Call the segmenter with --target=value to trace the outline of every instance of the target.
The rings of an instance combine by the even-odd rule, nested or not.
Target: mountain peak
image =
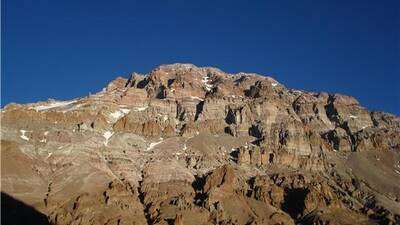
[[[337,94],[307,92],[288,88],[271,77],[250,73],[229,74],[213,67],[200,67],[190,64],[172,64],[160,66],[146,74],[133,73],[126,77],[117,77],[98,93],[66,101],[48,101],[21,105],[12,103],[1,110],[2,191],[32,206],[46,214],[52,224],[92,223],[107,224],[223,224],[292,224],[306,222],[310,224],[377,224],[376,219],[394,224],[398,223],[400,191],[400,118],[386,113],[368,111],[353,97]]]

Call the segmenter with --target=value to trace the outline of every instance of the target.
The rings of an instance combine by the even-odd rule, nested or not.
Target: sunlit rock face
[[[96,94],[67,101],[52,100],[23,105],[9,104],[1,110],[1,174],[2,192],[36,210],[52,224],[205,224],[254,224],[400,224],[400,118],[383,112],[371,112],[361,106],[355,98],[339,94],[315,93],[287,88],[271,77],[248,73],[229,74],[212,67],[199,67],[189,64],[161,65],[147,74],[133,73],[126,78],[118,77]]]

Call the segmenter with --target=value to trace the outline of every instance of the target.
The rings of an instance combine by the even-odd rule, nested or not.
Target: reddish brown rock
[[[247,73],[230,74],[211,67],[199,67],[189,64],[161,65],[144,76],[133,72],[128,79],[117,77],[100,92],[69,101],[50,100],[31,104],[8,104],[1,111],[2,192],[32,207],[54,224],[183,224],[187,225],[236,224],[399,224],[400,212],[400,120],[397,116],[381,112],[372,112],[362,107],[356,99],[341,94],[316,93],[289,89],[270,77]]]

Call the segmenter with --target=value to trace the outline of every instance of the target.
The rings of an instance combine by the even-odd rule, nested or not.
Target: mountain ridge
[[[397,224],[400,220],[400,118],[392,114],[368,111],[354,98],[347,95],[310,92],[287,88],[271,77],[242,72],[231,74],[212,67],[198,67],[192,64],[164,64],[145,74],[132,73],[128,78],[118,77],[112,81],[101,91],[91,95],[66,101],[49,101],[26,104],[9,104],[1,110],[2,184],[3,192],[28,204],[47,216],[52,224],[292,224],[298,223],[307,224]],[[339,214],[347,217],[338,218]]]

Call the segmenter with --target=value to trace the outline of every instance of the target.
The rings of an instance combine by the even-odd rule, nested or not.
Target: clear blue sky
[[[55,0],[2,0],[2,105],[12,102],[24,103],[44,100],[48,98],[69,99],[100,90],[106,83],[118,75],[126,75],[133,71],[147,72],[159,64],[179,62],[188,62],[201,66],[214,66],[229,72],[243,71],[271,75],[288,87],[314,91],[337,92],[354,96],[365,106],[371,109],[387,111],[400,115],[400,0],[345,0],[313,1],[309,0],[241,1],[206,1],[170,0],[150,1],[115,0],[111,1]]]

